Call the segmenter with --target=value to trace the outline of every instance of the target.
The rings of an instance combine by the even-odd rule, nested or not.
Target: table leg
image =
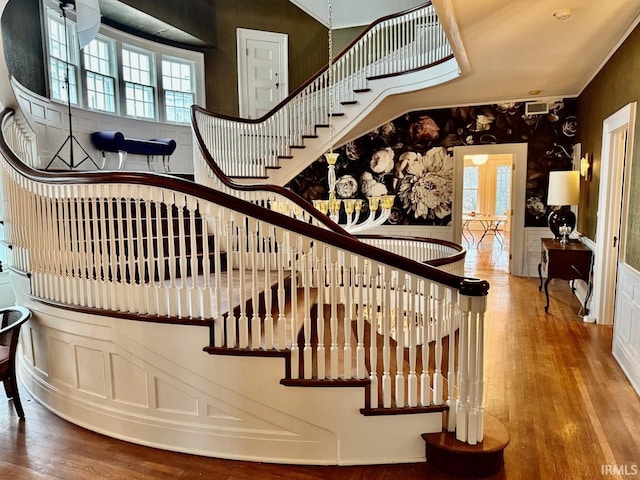
[[[587,292],[585,296],[584,303],[584,307],[585,315],[589,315],[589,308],[587,308],[587,305],[589,300],[592,293],[592,281],[589,281]]]
[[[471,246],[475,244],[475,239],[472,232],[471,231],[469,226],[470,222],[470,220],[466,220],[463,222],[462,231],[462,235],[465,241]],[[469,241],[469,240],[465,234],[465,227],[471,239],[471,241]]]
[[[539,290],[541,293],[543,284],[542,269],[542,263],[539,263],[538,267],[539,279],[540,279]]]
[[[551,279],[547,278],[547,279],[544,284],[545,293],[546,297],[546,301],[545,312],[548,313],[549,306],[549,302],[548,285]]]
[[[479,221],[482,226],[484,230],[484,231],[478,242],[478,246],[480,244],[485,237],[489,230],[491,226],[491,221],[487,221],[479,220]]]

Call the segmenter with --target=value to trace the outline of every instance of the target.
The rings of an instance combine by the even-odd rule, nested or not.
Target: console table
[[[546,299],[545,313],[549,310],[549,302],[548,283],[554,278],[570,281],[580,279],[586,282],[588,286],[586,297],[584,301],[585,307],[585,312],[588,314],[587,304],[592,291],[591,272],[593,254],[592,250],[583,244],[577,241],[571,241],[566,244],[561,244],[557,239],[541,238],[541,262],[538,267],[540,280],[539,291],[542,291],[543,283],[543,270],[546,274],[546,280],[544,284]]]

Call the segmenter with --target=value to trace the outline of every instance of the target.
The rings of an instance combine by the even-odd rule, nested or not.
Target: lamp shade
[[[580,201],[580,172],[576,170],[568,171],[553,171],[549,173],[549,181],[548,188],[547,205],[561,206],[568,205],[577,205]]]

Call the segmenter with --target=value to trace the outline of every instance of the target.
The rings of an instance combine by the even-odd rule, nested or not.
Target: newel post
[[[458,379],[458,398],[456,404],[456,439],[474,445],[482,441],[483,437],[484,423],[483,391],[484,387],[483,377],[484,373],[484,319],[486,308],[486,298],[489,288],[488,282],[474,279],[465,279],[461,284],[458,296],[458,302],[460,317]]]

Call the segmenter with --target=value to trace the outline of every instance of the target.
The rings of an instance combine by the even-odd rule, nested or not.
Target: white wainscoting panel
[[[616,301],[614,320],[613,347],[613,354],[635,389],[640,396],[640,273],[626,264],[620,263],[618,269]]]
[[[547,227],[526,227],[524,241],[525,242],[523,268],[523,276],[528,277],[537,277],[539,274],[538,269],[541,259],[541,238],[552,238],[552,234]]]
[[[171,171],[175,173],[193,173],[193,161],[192,134],[190,125],[180,125],[141,120],[75,108],[72,108],[72,121],[73,133],[78,142],[98,165],[102,165],[102,155],[92,145],[90,134],[96,131],[121,131],[126,137],[143,139],[160,138],[170,138],[176,141],[176,149],[170,160]],[[33,93],[13,80],[12,85],[21,109],[37,138],[40,165],[35,168],[46,168],[69,134],[67,105],[59,103]],[[148,170],[146,156],[128,154],[124,170]],[[118,153],[107,153],[105,170],[114,170],[118,169]],[[164,174],[161,158],[157,156],[151,164],[152,169]],[[77,143],[74,148],[74,162],[78,163],[85,157]],[[96,168],[91,161],[87,160],[79,166],[81,170],[91,170]],[[69,142],[59,154],[64,159],[69,162]],[[67,168],[58,159],[51,164],[51,169]]]
[[[417,462],[426,460],[421,433],[441,431],[443,418],[441,413],[363,417],[358,410],[364,406],[365,394],[363,387],[335,388],[303,388],[282,386],[280,381],[285,371],[285,358],[210,355],[201,350],[209,341],[208,326],[162,324],[88,315],[41,304],[25,297],[21,302],[32,310],[32,317],[23,328],[19,366],[20,381],[33,397],[54,413],[85,428],[130,442],[181,452],[241,460],[305,464],[356,464]]]

